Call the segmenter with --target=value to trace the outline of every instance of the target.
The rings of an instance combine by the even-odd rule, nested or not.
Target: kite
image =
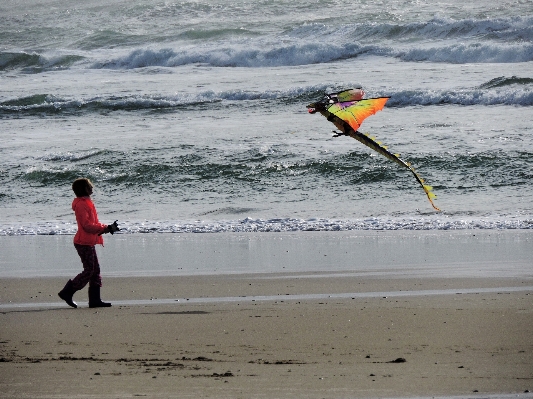
[[[438,211],[441,211],[432,201],[436,197],[432,190],[431,186],[424,184],[424,180],[419,176],[410,163],[401,159],[399,154],[395,154],[391,152],[380,142],[375,140],[375,138],[357,131],[365,119],[381,110],[382,110],[390,97],[386,97],[363,99],[364,95],[364,91],[359,88],[346,90],[336,93],[326,94],[323,100],[307,105],[308,112],[312,114],[318,112],[324,116],[338,128],[340,132],[334,131],[335,135],[332,137],[346,136],[350,136],[384,156],[390,160],[408,169],[414,176],[423,189],[433,208]]]

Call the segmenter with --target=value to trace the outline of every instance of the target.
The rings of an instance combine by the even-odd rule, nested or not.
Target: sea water
[[[73,234],[77,228],[71,208],[73,179],[88,176],[95,184],[94,198],[102,222],[118,221],[123,233],[170,232],[246,232],[368,230],[533,229],[533,2],[524,0],[480,0],[472,3],[456,0],[424,2],[409,0],[365,1],[206,0],[188,1],[133,0],[41,1],[18,0],[0,2],[0,235]],[[412,174],[349,137],[332,138],[333,125],[320,115],[309,115],[305,106],[329,92],[362,85],[367,97],[391,96],[384,110],[366,119],[361,127],[411,164],[434,190],[441,213],[434,210]]]

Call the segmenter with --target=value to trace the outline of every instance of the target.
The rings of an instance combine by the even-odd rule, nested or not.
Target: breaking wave
[[[120,225],[121,231],[115,234],[146,234],[169,233],[265,233],[311,231],[348,231],[403,230],[407,231],[436,230],[496,230],[533,229],[533,220],[516,217],[498,218],[471,218],[440,216],[439,217],[399,218],[372,218],[352,220],[314,219],[294,219],[290,218],[260,219],[247,218],[239,220],[204,222],[199,221],[191,222],[178,221],[148,222],[121,221]],[[77,224],[63,221],[50,221],[24,225],[0,225],[0,236],[45,235],[74,235],[77,230]]]
[[[369,55],[391,57],[414,62],[426,61],[458,64],[469,63],[517,63],[533,61],[533,16],[503,18],[454,20],[447,18],[434,18],[426,22],[398,24],[388,23],[359,23],[340,26],[312,23],[305,23],[283,32],[265,34],[249,31],[221,29],[217,30],[197,28],[166,37],[119,34],[112,35],[108,32],[100,32],[75,43],[72,52],[64,50],[8,51],[0,52],[0,72],[17,69],[30,73],[69,68],[118,69],[132,69],[150,67],[175,67],[198,64],[220,67],[265,67],[294,66],[327,63]]]
[[[456,64],[475,63],[517,63],[533,61],[533,44],[527,43],[508,44],[496,43],[456,43],[431,46],[424,44],[408,48],[393,43],[383,46],[353,42],[339,43],[338,41],[334,44],[321,41],[314,43],[293,43],[280,46],[262,43],[216,46],[207,49],[203,48],[176,49],[172,48],[154,49],[136,49],[126,55],[93,64],[92,68],[131,69],[150,67],[176,67],[193,64],[221,67],[268,67],[295,66],[333,62],[368,55],[390,57],[412,62],[430,61]]]
[[[36,113],[65,114],[80,112],[122,111],[137,111],[178,110],[201,105],[214,106],[221,102],[258,101],[281,101],[299,106],[315,100],[331,88],[324,86],[298,87],[280,91],[266,91],[262,92],[239,90],[216,92],[209,90],[194,95],[178,94],[169,96],[139,95],[70,99],[47,94],[37,94],[0,102],[0,117],[4,116]],[[533,79],[514,76],[508,77],[502,76],[490,80],[480,86],[456,90],[396,90],[381,92],[372,92],[372,96],[391,96],[387,107],[428,106],[448,104],[459,105],[506,105],[533,106]]]
[[[9,51],[7,52],[0,52],[0,71],[7,71],[17,69],[29,73],[37,73],[45,71],[67,69],[84,59],[83,56],[72,54],[58,54],[31,52],[17,52]]]

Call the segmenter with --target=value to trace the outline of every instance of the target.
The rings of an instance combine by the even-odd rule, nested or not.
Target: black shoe
[[[100,287],[95,285],[96,286],[89,286],[89,308],[106,307],[112,307],[111,303],[103,302],[100,297]]]
[[[74,308],[77,308],[77,304],[73,301],[73,296],[76,291],[73,287],[73,283],[70,279],[66,284],[64,288],[58,294],[58,296],[62,299],[70,306]]]

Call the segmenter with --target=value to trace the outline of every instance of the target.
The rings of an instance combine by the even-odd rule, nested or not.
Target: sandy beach
[[[55,296],[65,281],[63,277],[5,277],[0,280],[0,390],[2,398],[198,398],[351,398],[461,396],[470,397],[506,396],[531,398],[533,389],[533,279],[527,262],[531,233],[519,234],[523,251],[500,262],[497,273],[444,274],[447,260],[418,275],[408,268],[398,267],[391,273],[338,270],[305,270],[304,266],[285,272],[113,277],[104,275],[103,299],[113,302],[113,308],[91,310],[87,307],[85,291],[76,293],[79,309],[70,309]],[[440,244],[446,246],[450,239],[441,235]],[[500,272],[508,267],[512,272],[508,277]],[[6,254],[3,258],[4,265],[11,260]],[[11,241],[4,248],[18,245]]]

